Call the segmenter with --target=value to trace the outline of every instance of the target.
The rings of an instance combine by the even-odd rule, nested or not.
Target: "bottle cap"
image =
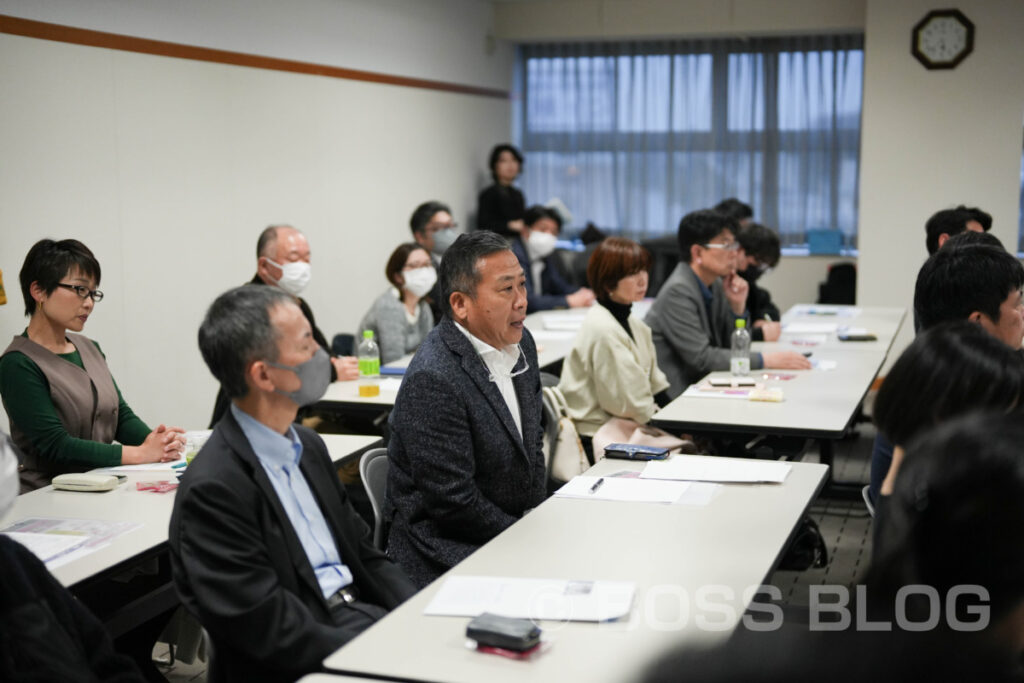
[[[374,333],[373,335],[373,330],[368,329],[363,331],[363,338],[366,339],[373,339]]]
[[[744,329],[746,326],[746,320],[741,318],[742,319],[737,319],[735,322],[735,327],[738,329]]]

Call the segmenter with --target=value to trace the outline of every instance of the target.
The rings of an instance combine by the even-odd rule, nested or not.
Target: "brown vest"
[[[107,364],[94,343],[85,336],[67,333],[67,338],[77,349],[84,365],[83,369],[23,336],[16,336],[3,353],[20,352],[29,357],[42,371],[49,384],[51,398],[57,413],[66,431],[71,437],[111,444],[116,434],[118,418],[118,395]],[[25,456],[21,473],[22,488],[38,488],[48,485],[53,476],[59,473],[84,470],[71,464],[59,464],[41,456],[24,432],[12,421],[11,436]],[[5,397],[7,401],[16,399]]]

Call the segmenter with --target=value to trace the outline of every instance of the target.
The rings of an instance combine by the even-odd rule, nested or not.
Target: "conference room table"
[[[859,342],[838,341],[836,331],[815,333],[815,345],[793,346],[792,340],[810,336],[803,333],[783,336],[783,342],[753,343],[752,351],[794,349],[812,353],[811,358],[818,363],[834,363],[834,369],[788,370],[751,370],[751,376],[768,388],[781,389],[783,396],[780,402],[753,401],[740,398],[718,398],[709,394],[699,395],[682,394],[654,415],[651,424],[673,432],[722,434],[731,433],[798,437],[818,440],[821,463],[833,464],[833,442],[846,436],[860,413],[860,407],[883,365],[905,316],[903,308],[826,307],[827,310],[858,310],[856,316],[809,314],[805,312],[812,305],[797,305],[783,316],[783,321],[819,324],[824,317],[831,323],[863,328],[876,335],[877,341]],[[830,481],[830,492],[854,496],[859,495],[859,486]],[[729,372],[713,372],[703,379],[730,377]]]
[[[597,683],[628,681],[647,663],[673,645],[708,642],[726,637],[736,626],[757,587],[762,585],[773,571],[796,526],[825,481],[827,467],[819,464],[792,463],[792,469],[783,484],[721,485],[705,506],[551,498],[324,661],[327,669],[334,672],[404,681],[444,681],[448,683],[562,683],[569,680]],[[468,649],[465,634],[468,617],[427,616],[422,613],[449,575],[623,581],[636,582],[635,600],[628,616],[612,623],[539,622],[551,644],[531,661],[517,661]],[[587,474],[605,476],[625,470],[639,470],[643,463],[602,459]],[[705,597],[715,608],[699,608]]]
[[[163,493],[137,490],[137,483],[175,480],[175,473],[150,470],[123,472],[128,479],[112,490],[103,492],[84,492],[57,490],[49,486],[18,496],[11,510],[0,519],[0,530],[27,518],[89,520],[101,523],[132,522],[140,526],[114,536],[108,543],[86,554],[75,555],[72,561],[49,567],[51,572],[60,583],[74,592],[142,565],[166,562],[169,523],[174,503],[175,491]],[[124,633],[149,615],[157,614],[178,602],[170,583],[166,583],[137,604],[126,605],[124,610],[116,612],[105,622],[114,636]],[[323,434],[323,438],[333,462],[340,464],[382,443],[380,436]]]
[[[867,307],[809,304],[796,304],[782,315],[782,332],[779,341],[763,343],[758,349],[765,351],[793,350],[818,355],[822,352],[833,350],[888,354],[897,335],[906,317],[906,309],[899,307]],[[862,341],[843,341],[838,338],[841,332],[864,332],[875,336],[876,340]],[[804,332],[800,329],[818,331]]]

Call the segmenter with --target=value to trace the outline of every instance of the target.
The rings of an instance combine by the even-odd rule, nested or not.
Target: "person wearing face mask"
[[[781,254],[779,237],[774,231],[758,223],[748,223],[741,226],[736,238],[740,245],[741,251],[738,275],[744,279],[749,286],[747,305],[753,325],[751,332],[753,341],[777,341],[781,333],[780,311],[772,301],[770,292],[757,284],[758,279],[777,266]]]
[[[453,219],[450,208],[442,202],[432,200],[423,203],[416,208],[410,219],[410,227],[415,242],[429,253],[432,266],[437,271],[445,253],[459,235],[458,225]],[[441,309],[439,285],[436,281],[426,297],[435,323],[439,322],[443,313]]]
[[[555,210],[541,206],[531,206],[524,215],[522,232],[511,241],[511,247],[526,275],[528,311],[532,312],[562,308],[589,307],[595,300],[593,292],[587,288],[577,288],[567,282],[560,273],[554,252],[561,225],[561,217]]]
[[[29,324],[22,334],[15,337],[0,358],[0,394],[11,422],[12,437],[25,456],[20,475],[21,493],[47,486],[56,474],[86,471],[102,467],[178,460],[184,445],[183,429],[161,425],[152,430],[129,408],[111,374],[99,344],[79,334],[104,294],[98,290],[101,272],[99,263],[87,246],[74,239],[59,240],[42,239],[31,248],[19,274]]]
[[[375,300],[370,309],[360,322],[356,337],[360,338],[363,330],[372,330],[380,351],[381,363],[389,363],[415,351],[434,325],[433,316],[426,298],[437,282],[437,274],[427,252],[415,243],[405,243],[396,248],[389,258],[384,272],[391,286]]]
[[[0,636],[0,680],[9,681],[35,680],[60,681],[109,681],[115,683],[141,683],[144,679],[130,658],[116,653],[111,637],[97,618],[51,575],[43,563],[25,547],[5,535],[0,535]],[[0,518],[4,517],[13,505],[19,490],[18,453],[6,433],[0,431]]]
[[[330,358],[314,337],[309,321],[291,296],[275,288],[248,285],[225,292],[210,305],[199,331],[199,348],[209,368],[232,403],[181,480],[170,521],[169,542],[174,581],[182,603],[206,629],[214,645],[209,680],[232,681],[291,681],[321,669],[322,660],[413,594],[416,588],[395,564],[373,546],[369,528],[353,510],[321,438],[311,430],[294,423],[299,408],[317,402],[329,385]]]
[[[308,241],[303,233],[288,225],[272,225],[263,230],[257,242],[257,272],[249,284],[274,286],[292,296],[310,325],[315,341],[329,354],[330,362],[327,369],[330,381],[358,379],[358,360],[351,356],[332,356],[329,342],[323,332],[317,327],[313,313],[307,302],[299,296],[311,280],[311,253]],[[228,407],[228,399],[221,390],[217,395],[209,427],[213,427],[223,416]]]

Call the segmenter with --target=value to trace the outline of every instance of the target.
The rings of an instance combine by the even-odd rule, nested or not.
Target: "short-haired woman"
[[[405,243],[398,246],[390,256],[386,265],[385,274],[391,286],[376,299],[360,323],[357,340],[364,330],[373,330],[375,339],[378,343],[382,363],[389,363],[415,351],[435,324],[427,296],[437,280],[437,275],[428,252],[416,243]]]
[[[507,237],[514,237],[522,231],[524,223],[525,199],[521,191],[512,185],[520,173],[524,160],[520,151],[510,144],[504,143],[495,146],[490,153],[489,167],[494,183],[481,192],[478,198],[477,223],[479,229],[492,231]]]
[[[642,246],[627,238],[611,237],[604,240],[592,254],[588,264],[587,277],[598,303],[588,311],[572,350],[565,360],[558,387],[566,399],[569,414],[573,419],[580,435],[588,440],[612,417],[625,418],[646,425],[660,405],[667,404],[668,379],[658,367],[650,328],[630,311],[632,304],[643,299],[647,290],[650,255]]]
[[[30,249],[19,275],[29,323],[23,334],[16,336],[0,358],[0,395],[10,419],[12,438],[25,455],[20,474],[21,493],[48,485],[55,475],[67,472],[79,472],[101,467],[177,460],[184,445],[181,428],[160,426],[151,430],[128,406],[115,383],[98,344],[79,333],[103,295],[99,290],[100,265],[90,250],[80,241],[43,239]]]

